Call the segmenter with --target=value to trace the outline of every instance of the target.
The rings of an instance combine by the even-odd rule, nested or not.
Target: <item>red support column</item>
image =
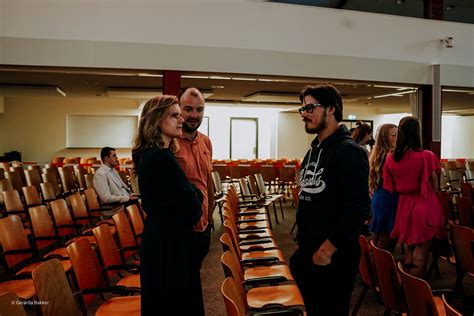
[[[163,71],[163,94],[169,95],[173,95],[178,96],[181,88],[181,72],[179,71]]]
[[[444,0],[424,0],[424,18],[427,19],[444,20]]]
[[[420,88],[422,95],[421,113],[422,113],[421,121],[422,127],[422,136],[423,148],[430,150],[440,159],[441,153],[441,141],[433,139],[434,118],[433,95],[433,86],[429,85],[425,85]]]

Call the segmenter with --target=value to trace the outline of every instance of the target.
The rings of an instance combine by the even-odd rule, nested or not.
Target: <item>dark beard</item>
[[[319,133],[326,128],[327,124],[326,123],[327,112],[327,108],[325,108],[319,124],[314,128],[310,128],[305,125],[305,131],[309,134],[317,134]]]
[[[192,133],[196,131],[197,131],[200,126],[200,124],[198,124],[195,128],[191,128],[187,123],[188,122],[183,122],[183,130],[187,133]]]

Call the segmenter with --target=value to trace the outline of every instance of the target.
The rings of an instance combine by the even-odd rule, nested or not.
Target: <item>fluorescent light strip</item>
[[[371,97],[374,99],[386,97],[397,96],[395,97],[400,97],[406,94],[410,94],[416,92],[416,90],[408,90],[410,91],[405,91],[397,93],[388,94],[375,96]]]
[[[443,92],[450,92],[463,93],[474,94],[474,91],[470,90],[453,89],[442,89]]]
[[[412,87],[404,87],[398,86],[382,85],[371,85],[374,87],[379,88],[383,88],[398,89],[402,90],[407,89],[415,89]]]
[[[66,92],[60,88],[58,87],[56,87],[56,91],[62,95],[64,97],[66,97]]]
[[[209,79],[224,80],[229,80],[233,79],[231,77],[215,76],[210,76]]]
[[[160,74],[156,74],[142,73],[138,73],[138,76],[141,77],[162,77],[164,76]]]
[[[207,76],[201,76],[187,75],[183,75],[182,78],[189,79],[209,79],[209,77]]]
[[[248,81],[257,81],[257,79],[255,78],[249,78],[235,77],[230,78],[233,80]]]

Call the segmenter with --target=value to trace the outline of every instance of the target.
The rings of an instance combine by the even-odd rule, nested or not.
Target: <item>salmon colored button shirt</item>
[[[208,225],[209,204],[208,193],[208,184],[210,180],[212,168],[212,145],[210,139],[205,135],[199,132],[193,140],[190,140],[184,137],[177,139],[179,144],[180,148],[176,155],[178,161],[190,182],[194,184],[203,194],[202,211],[202,215],[198,223],[195,225],[194,230],[201,232],[205,231]]]

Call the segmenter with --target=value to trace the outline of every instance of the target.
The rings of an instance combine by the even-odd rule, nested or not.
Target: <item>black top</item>
[[[176,159],[175,155],[168,149],[160,149],[156,147],[141,149],[136,160],[137,167],[138,181],[143,207],[148,216],[171,217],[182,220],[189,225],[192,226],[198,221],[201,215],[201,208],[202,194],[194,185],[189,182]]]
[[[302,251],[315,252],[327,238],[337,249],[342,250],[355,244],[360,233],[360,229],[370,209],[370,202],[368,186],[369,168],[367,153],[352,139],[345,125],[341,125],[336,132],[328,137],[321,144],[316,136],[310,148],[303,161],[300,174],[301,184],[297,214],[298,236],[298,242]]]

